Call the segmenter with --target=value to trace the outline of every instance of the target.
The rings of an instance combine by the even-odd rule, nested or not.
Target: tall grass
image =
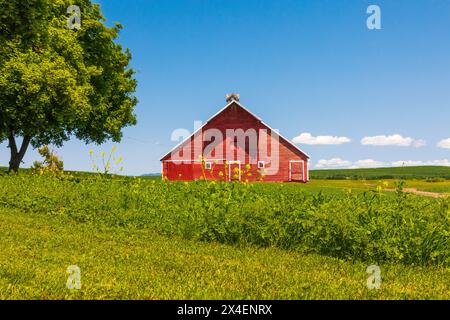
[[[348,192],[339,194],[328,194],[323,192],[305,193],[302,186],[286,188],[283,184],[248,184],[207,182],[177,183],[138,179],[60,179],[44,176],[0,176],[0,207],[17,208],[26,212],[68,216],[81,223],[97,222],[113,226],[124,226],[128,228],[151,229],[165,235],[174,235],[201,241],[214,241],[227,244],[240,245],[252,244],[264,247],[275,246],[283,249],[317,253],[346,259],[373,262],[396,262],[425,265],[432,264],[450,266],[450,212],[448,199],[429,199],[406,194],[400,190],[395,194],[384,194],[380,190],[361,193]]]

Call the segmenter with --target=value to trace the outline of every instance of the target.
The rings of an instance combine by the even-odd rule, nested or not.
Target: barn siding
[[[184,181],[195,180],[205,178],[208,180],[224,180],[228,175],[225,164],[223,160],[227,157],[228,148],[233,148],[234,142],[226,136],[227,129],[241,129],[245,131],[252,129],[256,130],[258,139],[258,150],[254,150],[257,156],[256,163],[251,163],[251,169],[246,171],[246,165],[250,163],[250,158],[251,150],[245,150],[238,147],[233,153],[233,159],[227,160],[239,160],[238,154],[242,156],[245,160],[241,162],[242,180],[255,181],[261,181],[261,174],[258,173],[257,165],[257,161],[265,161],[268,170],[270,166],[269,162],[271,157],[270,150],[277,134],[269,129],[258,119],[237,104],[232,104],[207,123],[200,132],[195,133],[196,141],[193,136],[178,148],[179,150],[190,145],[191,150],[190,163],[172,162],[171,153],[163,158],[163,168],[162,173],[164,177],[170,180],[180,180]],[[279,169],[277,173],[273,175],[265,175],[262,180],[276,182],[289,181],[289,169],[290,161],[303,161],[303,169],[305,173],[304,183],[307,179],[308,163],[308,157],[282,138],[279,138]],[[224,139],[216,148],[222,150],[222,157],[217,157],[221,155],[206,156],[207,160],[216,161],[213,170],[202,170],[202,159],[197,156],[202,155],[209,143],[203,140],[205,131],[212,128],[217,129],[221,132]],[[257,151],[261,148],[266,148],[268,152],[267,156],[260,159]],[[260,130],[267,130],[267,139],[260,139]],[[221,171],[223,175],[218,175]]]

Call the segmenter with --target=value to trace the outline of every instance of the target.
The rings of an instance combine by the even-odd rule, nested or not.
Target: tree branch
[[[27,135],[25,135],[23,139],[21,147],[19,151],[19,158],[22,160],[26,152],[31,140],[31,136]]]
[[[11,130],[10,129],[8,136],[9,145],[8,146],[10,149],[12,154],[17,154],[17,147],[13,131]]]

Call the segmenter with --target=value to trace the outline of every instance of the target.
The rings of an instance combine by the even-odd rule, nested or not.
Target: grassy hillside
[[[311,179],[440,179],[450,179],[450,167],[434,166],[420,166],[418,167],[398,167],[378,168],[356,169],[311,170],[310,175]]]
[[[366,271],[367,263],[350,262],[314,254],[306,254],[274,248],[260,248],[253,246],[240,247],[186,240],[178,237],[165,237],[147,229],[138,230],[130,227],[114,227],[96,223],[80,223],[64,216],[52,216],[0,208],[0,299],[434,299],[450,299],[450,274],[450,269],[435,267],[415,267],[398,264],[381,264],[382,285],[380,290],[368,290],[366,284],[368,275]],[[67,290],[66,283],[68,275],[66,271],[69,265],[78,265],[81,270],[81,290]]]
[[[450,233],[448,200],[425,198],[400,193],[375,191],[376,186],[369,185],[349,191],[347,184],[361,185],[365,181],[315,181],[310,184],[236,184],[202,182],[176,183],[138,178],[101,178],[94,175],[64,178],[23,174],[18,176],[0,176],[0,298],[156,298],[265,299],[294,298],[315,299],[332,298],[353,299],[418,298],[450,298],[450,274]],[[377,292],[366,289],[366,267],[376,263],[382,270],[383,288]],[[71,292],[65,288],[68,265],[78,265],[82,271],[82,291]]]

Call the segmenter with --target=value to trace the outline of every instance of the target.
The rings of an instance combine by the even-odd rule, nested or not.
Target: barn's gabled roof
[[[185,142],[189,141],[196,133],[200,131],[211,121],[232,105],[235,104],[237,105],[248,113],[253,117],[261,122],[261,124],[268,128],[272,132],[279,136],[283,140],[292,146],[298,151],[303,154],[304,154],[309,160],[310,156],[302,150],[291,141],[279,133],[277,130],[273,129],[267,124],[258,116],[243,106],[242,104],[235,100],[231,101],[224,107],[211,117],[200,127],[196,130],[188,137],[179,143],[163,156],[160,160],[161,162],[165,158],[175,150],[182,146]]]

